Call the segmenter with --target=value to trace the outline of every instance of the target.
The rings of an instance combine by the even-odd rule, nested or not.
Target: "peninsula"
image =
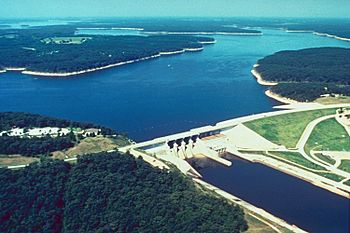
[[[281,51],[259,60],[253,68],[252,73],[257,79],[260,84],[270,86],[265,94],[283,103],[307,102],[334,103],[350,103],[350,82],[348,70],[350,66],[349,58],[350,56],[350,49],[331,47],[313,48],[294,51]]]
[[[54,26],[38,27],[26,29],[1,29],[0,42],[2,49],[2,55],[0,59],[0,72],[11,71],[19,71],[25,74],[43,76],[61,77],[81,74],[146,60],[159,57],[165,55],[177,54],[187,52],[194,52],[203,50],[203,45],[215,43],[213,38],[185,35],[179,35],[129,36],[75,35],[76,26]]]

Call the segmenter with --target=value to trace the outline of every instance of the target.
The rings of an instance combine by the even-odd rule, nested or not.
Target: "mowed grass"
[[[249,227],[246,233],[276,233],[276,231],[270,227],[270,226],[263,222],[258,219],[259,218],[269,223],[278,229],[283,233],[291,233],[293,232],[289,230],[276,224],[276,223],[270,221],[270,220],[260,216],[254,213],[251,213],[254,215],[251,215],[249,211],[245,210],[245,218]]]
[[[319,123],[314,129],[310,136],[310,137],[305,146],[305,150],[308,154],[311,150],[324,151],[350,151],[350,138],[343,126],[338,123],[335,119],[329,119]]]
[[[350,180],[349,180],[345,182],[344,183],[344,184],[350,186]]]
[[[282,159],[284,159],[297,164],[303,167],[299,167],[301,168],[307,168],[315,170],[316,171],[309,171],[316,174],[321,176],[335,181],[338,182],[344,179],[345,177],[340,176],[336,174],[330,172],[326,172],[325,173],[326,169],[318,165],[313,163],[302,156],[300,153],[296,152],[269,152],[269,153]]]
[[[281,158],[289,161],[300,165],[307,168],[315,170],[325,171],[326,169],[318,165],[313,163],[302,156],[300,153],[296,152],[269,152],[270,154]]]
[[[53,152],[53,158],[58,159],[64,159],[68,157],[68,158],[75,157],[78,155],[82,155],[107,151],[116,149],[120,145],[116,143],[115,139],[103,137],[97,136],[99,137],[89,137],[84,139],[79,143],[75,146],[65,151],[61,151]]]
[[[342,160],[342,161],[339,167],[338,168],[345,171],[350,173],[350,160]]]
[[[247,221],[249,227],[247,232],[246,230],[246,233],[275,233],[275,231],[269,226],[262,222],[256,218],[246,213],[245,218]]]
[[[337,162],[329,156],[318,153],[316,153],[315,156],[329,164],[333,165]]]
[[[244,123],[244,125],[251,129],[272,142],[277,144],[286,146],[288,148],[294,148],[302,134],[307,125],[312,121],[318,118],[323,116],[335,114],[336,108],[328,109],[306,111],[286,114],[276,116],[268,117]]]
[[[18,155],[0,155],[0,167],[14,166],[19,165],[24,165],[32,163],[41,160],[38,158],[30,157],[26,157]]]

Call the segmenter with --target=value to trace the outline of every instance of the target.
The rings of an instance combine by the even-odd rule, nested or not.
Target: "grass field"
[[[338,168],[350,173],[350,160],[343,160]]]
[[[309,111],[299,112],[269,117],[264,118],[244,123],[244,125],[248,127],[259,134],[272,142],[280,145],[284,145],[288,148],[294,148],[302,134],[307,125],[312,121],[320,117],[328,115],[335,114],[336,109],[331,109],[315,110]]]
[[[248,231],[245,232],[247,233],[275,233],[275,231],[269,226],[259,220],[248,214],[246,214],[245,217],[247,221],[249,227]]]
[[[343,126],[338,123],[335,119],[329,119],[318,124],[314,129],[311,135],[305,146],[305,151],[308,153],[313,149],[321,151],[350,151],[350,138]]]
[[[254,213],[249,212],[251,211],[245,210],[245,218],[248,224],[249,228],[246,232],[247,233],[275,233],[276,231],[270,227],[270,226],[256,218],[255,216],[271,224],[278,229],[283,233],[292,233],[291,231],[285,228],[280,226],[273,222],[263,217],[259,216],[258,216]]]
[[[317,102],[323,104],[333,104],[346,103],[350,103],[350,97],[348,96],[341,96],[339,97],[324,97],[316,99],[315,102]]]
[[[52,37],[50,38],[46,38],[40,41],[44,42],[42,43],[51,44],[51,43],[58,44],[81,44],[85,42],[90,39],[92,38],[90,37]]]
[[[66,151],[61,151],[53,152],[53,158],[59,159],[63,159],[67,157],[69,158],[74,157],[78,155],[81,155],[93,153],[97,153],[116,149],[118,147],[127,145],[127,141],[124,137],[122,138],[108,138],[100,136],[96,136],[98,137],[89,137],[84,139],[78,144],[72,148],[71,148]]]
[[[315,174],[319,174],[319,175],[324,177],[335,181],[338,182],[346,178],[345,177],[340,176],[333,173],[317,173]]]
[[[292,162],[296,163],[304,167],[316,170],[325,171],[325,168],[313,163],[302,156],[300,153],[296,152],[268,152],[273,155],[289,161]]]
[[[350,180],[349,180],[345,182],[344,183],[344,184],[350,186]]]
[[[0,158],[0,167],[5,167],[9,166],[22,165],[28,164],[37,161],[39,161],[39,158],[30,157],[26,157],[18,155],[13,155],[9,156],[5,155],[1,155]]]
[[[315,156],[329,164],[333,165],[337,162],[335,160],[330,157],[329,156],[318,153],[316,153]]]

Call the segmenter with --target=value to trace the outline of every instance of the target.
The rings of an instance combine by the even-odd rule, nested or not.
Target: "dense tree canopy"
[[[281,95],[287,97],[301,101],[312,101],[325,94],[338,94],[350,96],[350,76],[349,72],[350,68],[350,49],[329,47],[323,48],[315,48],[292,51],[282,51],[266,57],[258,61],[259,66],[254,69],[261,74],[264,80],[280,83],[270,89],[274,92]]]
[[[177,233],[189,232],[194,233],[231,232],[241,232],[247,229],[242,210],[238,207],[216,197],[212,194],[203,192],[195,187],[194,183],[177,171],[168,172],[156,169],[139,159],[135,160],[132,156],[115,153],[102,153],[81,157],[76,165],[71,166],[60,161],[44,161],[21,170],[13,171],[0,169],[0,206],[1,232],[148,232]]]
[[[213,41],[212,38],[188,36],[182,36],[176,35],[170,36],[101,36],[91,35],[88,40],[81,44],[71,43],[48,43],[56,37],[66,38],[63,41],[76,39],[82,37],[74,35],[76,26],[68,25],[70,26],[48,26],[35,28],[21,29],[2,29],[0,32],[0,48],[1,52],[0,63],[0,69],[4,69],[10,67],[15,67],[24,68],[30,71],[57,73],[73,72],[96,68],[127,61],[134,60],[159,54],[161,52],[171,52],[181,50],[185,48],[203,48],[202,42]]]

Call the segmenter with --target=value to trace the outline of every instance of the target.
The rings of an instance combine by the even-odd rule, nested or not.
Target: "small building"
[[[101,133],[101,129],[93,128],[88,128],[90,129],[86,129],[84,130],[82,135],[86,137],[100,135]]]

